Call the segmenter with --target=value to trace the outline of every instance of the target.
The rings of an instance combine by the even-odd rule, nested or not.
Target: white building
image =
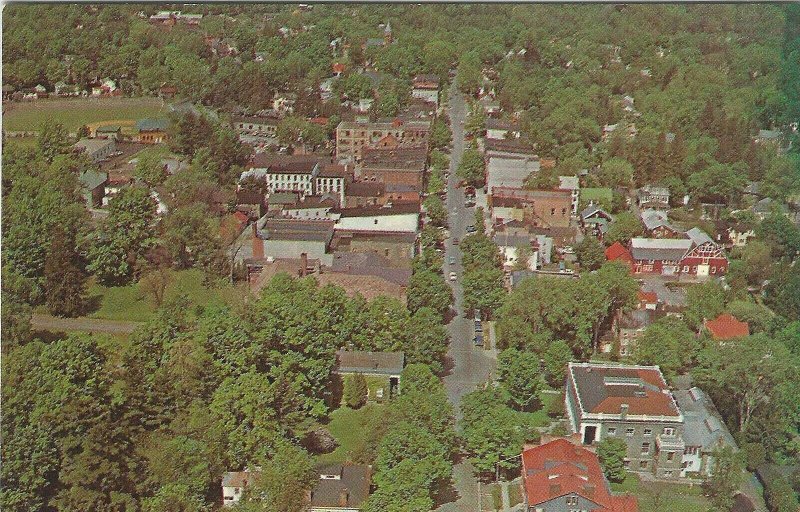
[[[517,189],[522,189],[526,180],[531,174],[540,171],[540,162],[538,157],[533,156],[529,158],[514,158],[490,157],[487,166],[487,191],[490,195],[494,187],[507,187]]]
[[[572,198],[572,214],[576,216],[578,212],[580,193],[579,180],[577,176],[559,176],[559,181],[560,183],[558,188],[561,190],[567,190],[571,192]]]
[[[82,139],[73,146],[75,150],[85,153],[92,161],[96,163],[111,157],[116,150],[115,140],[110,138],[108,139],[99,139]]]
[[[419,222],[419,205],[415,203],[405,203],[392,206],[375,206],[339,209],[340,217],[336,223],[335,229],[345,231],[368,232],[411,233],[417,233]]]
[[[258,474],[254,472],[246,471],[240,471],[238,472],[227,472],[223,474],[222,482],[223,502],[223,507],[232,507],[239,501],[245,488],[252,483]]]
[[[263,153],[257,153],[253,159],[248,169],[240,177],[240,182],[250,177],[266,181],[268,193],[283,192],[298,192],[301,196],[313,195],[315,191],[316,179],[322,169],[318,159],[311,157],[276,157]]]

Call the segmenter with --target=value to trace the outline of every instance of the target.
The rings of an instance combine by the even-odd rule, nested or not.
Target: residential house
[[[571,211],[573,215],[577,215],[579,206],[580,192],[579,180],[577,176],[559,176],[559,184],[557,188],[559,190],[564,190],[569,191],[572,197],[572,207]]]
[[[753,138],[754,141],[759,144],[768,144],[781,145],[783,137],[783,133],[779,130],[769,130],[761,129],[756,137]]]
[[[81,173],[79,177],[79,181],[87,208],[99,208],[103,203],[103,199],[105,195],[105,188],[108,178],[108,173],[88,170]]]
[[[391,253],[387,256],[377,250],[367,250],[368,244],[373,241],[380,243],[380,239],[370,240],[368,235],[360,234],[351,238],[350,242],[355,238],[355,244],[350,248],[354,252],[343,252],[341,243],[343,239],[333,241],[334,255],[332,267],[324,270],[329,274],[348,276],[359,278],[373,278],[364,281],[366,287],[357,291],[366,298],[382,295],[391,296],[404,300],[409,280],[412,274],[408,256],[403,260],[395,259],[395,255],[402,256],[402,250],[397,251],[396,255]],[[351,280],[348,290],[353,288]],[[410,254],[407,247],[404,254]]]
[[[627,495],[617,496],[610,494],[610,488],[596,454],[565,439],[558,439],[533,447],[526,447],[522,454],[522,471],[525,511],[530,512],[554,512],[577,511],[608,512],[638,512],[638,503],[635,497]]]
[[[481,107],[486,115],[492,117],[499,115],[502,111],[502,109],[499,101],[495,99],[492,95],[487,94],[481,97],[478,102]]]
[[[63,81],[58,81],[54,86],[54,91],[57,96],[73,96],[78,94],[80,87],[74,84],[68,84]]]
[[[666,187],[648,184],[637,190],[637,202],[640,207],[647,208],[669,208],[669,200],[670,196],[669,189]]]
[[[392,185],[403,185],[412,187],[416,192],[422,192],[427,159],[427,146],[415,145],[405,145],[393,144],[384,146],[370,146],[363,148],[362,153],[363,158],[360,169],[360,179],[367,181],[378,181],[386,184],[387,188]]]
[[[431,121],[404,121],[399,118],[392,121],[370,122],[365,120],[349,121],[342,121],[336,128],[336,153],[338,159],[360,161],[364,147],[375,145],[381,145],[380,141],[390,135],[399,144],[415,146],[420,145],[427,148],[431,125]]]
[[[332,164],[323,164],[315,178],[314,187],[315,194],[321,195],[331,193],[337,196],[339,206],[345,206],[346,194],[346,187],[347,183],[352,182],[353,174],[352,169],[346,165]]]
[[[620,261],[629,266],[632,271],[635,263],[631,252],[618,241],[615,242],[605,250],[605,256],[608,261]]]
[[[95,138],[102,138],[106,139],[110,138],[118,141],[122,139],[122,130],[120,126],[116,125],[104,125],[95,128],[94,135]]]
[[[518,260],[520,256],[520,248],[526,247],[529,251],[528,261],[524,263],[524,268],[531,270],[535,270],[539,267],[538,260],[538,252],[534,252],[532,246],[533,244],[530,236],[518,235],[510,235],[506,232],[504,233],[496,233],[493,239],[496,244],[503,259],[503,265],[504,269],[509,271],[518,265]]]
[[[611,135],[613,133],[619,128],[621,123],[605,125],[603,126],[601,140],[603,141],[607,141]],[[637,135],[638,131],[634,123],[625,123],[621,128],[625,129],[625,134],[627,138],[632,139]]]
[[[73,147],[76,151],[84,153],[90,159],[96,163],[100,162],[112,156],[116,150],[116,144],[114,139],[104,139],[97,138],[93,139],[82,139],[75,143]]]
[[[488,160],[486,167],[486,189],[488,194],[492,196],[494,188],[522,189],[528,177],[533,173],[539,172],[541,166],[539,158],[536,156],[522,158],[512,157],[497,157],[491,156]]]
[[[785,205],[778,202],[771,198],[767,197],[758,201],[751,207],[750,211],[752,211],[759,220],[763,220],[774,212],[779,214],[788,215],[788,209]]]
[[[646,328],[655,321],[657,315],[655,311],[647,309],[636,309],[624,313],[615,319],[613,329],[616,332],[619,343],[619,356],[625,356],[632,355],[637,341]],[[603,347],[603,352],[609,352],[612,348],[607,345]]]
[[[122,96],[122,91],[117,86],[116,82],[109,78],[105,78],[92,85],[91,90],[91,95],[96,97],[105,96]]]
[[[649,237],[658,239],[663,238],[684,238],[684,233],[669,222],[668,216],[665,211],[656,210],[648,208],[640,211],[640,217],[646,233]]]
[[[246,470],[245,471],[227,472],[222,475],[222,485],[223,507],[231,507],[237,504],[240,500],[245,489],[256,481],[261,474],[258,472]]]
[[[369,496],[371,488],[371,467],[366,465],[331,465],[317,468],[318,479],[316,484],[307,497],[309,503],[308,512],[358,512]]]
[[[378,399],[389,398],[398,392],[401,375],[405,365],[405,357],[403,352],[387,352],[353,351],[343,349],[336,352],[336,365],[333,373],[343,376],[359,374],[369,377],[373,384],[368,393]],[[373,385],[377,382],[378,386]]]
[[[425,75],[418,75],[414,77],[412,84],[412,97],[417,98],[429,103],[432,103],[438,107],[439,93],[439,79],[438,75],[429,74]]]
[[[232,117],[232,127],[241,135],[246,135],[266,137],[275,137],[279,120],[274,118],[266,117],[240,116]]]
[[[703,330],[709,333],[712,339],[719,341],[728,340],[743,337],[750,335],[749,324],[738,320],[732,315],[727,313],[723,313],[716,318],[711,320],[705,319],[703,323]]]
[[[679,389],[674,391],[675,398],[684,416],[684,430],[683,437],[685,445],[682,463],[681,473],[682,477],[693,475],[705,477],[710,476],[713,470],[715,453],[724,446],[737,447],[734,439],[722,420],[712,401],[700,388],[692,387],[688,389]]]
[[[719,220],[715,222],[716,242],[725,248],[740,247],[744,247],[750,239],[755,237],[755,230],[750,226],[744,223],[734,222],[727,222]]]
[[[509,139],[519,138],[520,136],[519,128],[517,124],[511,121],[493,118],[486,119],[486,139]]]
[[[157,144],[166,142],[168,138],[167,130],[168,126],[168,121],[164,119],[142,119],[137,121],[135,127],[136,133],[135,140],[138,142],[148,144]]]
[[[678,478],[682,469],[682,458],[685,447],[683,439],[684,417],[670,391],[658,366],[621,365],[610,363],[583,363],[569,362],[566,383],[565,406],[572,431],[580,435],[581,442],[586,445],[594,445],[611,436],[625,441],[627,448],[624,466],[632,471],[649,472],[660,478]]]
[[[248,164],[247,169],[240,177],[240,182],[248,178],[263,179],[266,183],[268,193],[297,191],[301,196],[314,194],[317,181],[322,165],[318,157],[308,156],[291,156],[273,155],[265,153],[256,153]]]
[[[707,234],[700,229],[695,227],[686,232],[686,236],[692,241],[692,246],[685,256],[681,259],[682,273],[687,273],[698,276],[719,275],[726,273],[728,265],[728,261],[722,248],[715,243]]]
[[[581,227],[585,235],[591,235],[602,240],[612,220],[612,216],[607,212],[597,205],[592,203],[580,213]]]
[[[243,213],[251,220],[256,220],[262,217],[266,211],[266,206],[265,195],[258,191],[247,189],[241,189],[236,191],[236,211]]]

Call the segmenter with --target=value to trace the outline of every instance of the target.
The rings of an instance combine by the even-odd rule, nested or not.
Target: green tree
[[[566,374],[567,363],[573,359],[573,354],[568,344],[562,340],[557,340],[550,343],[546,351],[543,356],[546,373],[546,377],[549,384],[554,387],[559,387],[564,385]]]
[[[67,132],[63,125],[59,123],[46,123],[40,127],[37,139],[37,149],[47,163],[52,163],[58,155],[69,153],[71,142]]]
[[[734,502],[735,496],[742,479],[742,472],[743,468],[738,456],[733,452],[731,448],[726,446],[715,453],[715,458],[714,471],[704,484],[707,491],[709,493],[712,505],[717,510],[722,511],[731,510]]]
[[[709,282],[693,286],[688,289],[686,295],[686,310],[684,314],[684,318],[689,327],[694,329],[698,329],[705,319],[714,319],[724,311],[726,299],[726,294],[721,285],[715,282]]]
[[[476,93],[482,82],[482,65],[480,58],[476,52],[472,51],[462,55],[459,61],[457,68],[456,82],[459,88],[464,94],[471,95]]]
[[[162,185],[168,175],[165,167],[161,162],[162,159],[160,154],[148,151],[140,153],[138,157],[134,173],[135,177],[142,182],[151,187]]]
[[[586,236],[576,248],[576,254],[581,267],[591,271],[599,269],[606,260],[604,247],[601,242],[592,236]]]
[[[643,364],[659,365],[668,376],[674,376],[680,371],[689,367],[699,348],[697,339],[694,333],[688,329],[683,321],[675,317],[665,317],[657,320],[646,328],[644,332],[637,338],[633,350],[633,357],[638,363]]]
[[[632,165],[626,159],[615,157],[608,160],[601,165],[599,177],[603,185],[609,187],[628,187],[632,184],[634,170]]]
[[[30,305],[31,283],[26,279],[9,269],[3,267],[1,284],[2,288],[2,296],[0,300],[4,304],[0,310],[2,317],[0,324],[5,332],[3,348],[5,354],[12,347],[27,343],[31,338],[31,327],[32,309]]]
[[[490,314],[501,306],[505,295],[503,284],[504,275],[502,269],[486,267],[465,271],[462,279],[464,299],[464,306],[466,309],[479,310],[486,314]]]
[[[407,292],[407,304],[410,311],[415,312],[424,307],[428,307],[443,315],[448,311],[452,302],[452,292],[441,274],[428,270],[421,270],[413,273],[409,280]]]
[[[71,317],[78,316],[84,309],[86,286],[86,278],[80,266],[79,257],[76,251],[74,240],[61,229],[57,229],[53,234],[48,256],[45,262],[44,275],[45,279],[44,288],[46,304],[49,311],[54,315]]]
[[[257,505],[257,510],[263,510],[271,512],[298,512],[306,506],[306,492],[313,488],[315,481],[311,457],[301,448],[282,441],[277,446],[273,456],[269,460],[262,464],[260,473],[254,484],[246,488],[241,501]]]
[[[604,238],[605,243],[612,244],[615,242],[619,242],[625,245],[633,238],[642,235],[643,231],[642,225],[639,219],[631,213],[624,212],[617,215],[613,220]]]
[[[598,446],[597,451],[597,455],[606,477],[609,481],[618,483],[625,480],[626,474],[624,463],[627,453],[627,445],[623,440],[611,437],[606,437]]]
[[[447,213],[446,208],[441,198],[437,195],[430,195],[424,200],[423,205],[432,225],[439,227],[439,226],[447,226]]]
[[[751,442],[753,443],[746,443],[741,446],[741,452],[746,467],[748,471],[753,472],[766,461],[766,449],[759,443]]]
[[[457,169],[456,173],[459,178],[476,187],[482,187],[485,181],[485,163],[481,154],[477,149],[466,149],[463,154],[462,159]]]
[[[442,118],[437,118],[432,125],[430,135],[430,144],[433,149],[440,149],[438,150],[446,149],[450,144],[452,140],[452,134],[450,129]]]
[[[772,255],[778,257],[787,257],[792,260],[800,251],[800,229],[789,221],[784,214],[776,213],[772,213],[759,224],[756,229],[756,235],[772,248]]]
[[[434,491],[437,484],[449,478],[451,471],[451,467],[447,460],[449,456],[449,450],[439,442],[437,438],[427,431],[406,423],[401,423],[394,426],[381,441],[375,462],[375,482],[380,486],[384,484],[383,476],[405,461],[412,461],[425,473],[426,486],[430,491]]]
[[[345,379],[343,397],[346,404],[353,409],[359,409],[366,403],[368,390],[366,379],[363,374],[357,373],[358,374],[348,375]]]
[[[523,352],[510,348],[501,352],[498,357],[498,378],[509,395],[511,403],[515,409],[522,411],[531,411],[541,408],[541,401],[539,397],[541,386],[541,380],[539,368],[539,358],[536,354],[529,352]]]

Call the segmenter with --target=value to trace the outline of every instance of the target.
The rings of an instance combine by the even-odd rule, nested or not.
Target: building
[[[294,107],[297,100],[297,94],[292,92],[276,92],[273,98],[272,107],[273,110],[281,115],[286,115],[294,113]]]
[[[600,207],[592,203],[580,212],[581,227],[585,235],[591,235],[602,240],[612,220],[612,216]]]
[[[82,192],[87,208],[99,208],[103,203],[103,199],[105,195],[105,188],[108,178],[108,173],[88,170],[81,173],[79,177],[79,182],[81,186]]]
[[[537,158],[535,148],[531,144],[520,139],[484,139],[483,145],[486,158],[496,157],[513,158]]]
[[[522,473],[526,512],[555,512],[578,511],[607,512],[638,512],[638,504],[634,496],[616,496],[612,495],[596,454],[565,439],[557,439],[536,447],[526,448],[522,454]]]
[[[632,238],[630,252],[634,260],[634,265],[633,269],[635,273],[655,273],[665,275],[687,274],[701,277],[724,274],[727,270],[728,262],[721,247],[716,244],[708,235],[698,228],[693,228],[685,233],[686,238],[676,239]]]
[[[426,102],[432,103],[438,107],[439,93],[439,79],[437,75],[427,74],[429,75],[418,75],[414,77],[412,85],[412,97],[420,99]]]
[[[686,236],[691,240],[692,244],[690,249],[681,261],[681,272],[685,274],[695,275],[700,277],[712,275],[720,275],[726,272],[728,265],[728,261],[724,253],[723,249],[714,242],[711,237],[700,229],[695,227],[686,232]]]
[[[668,188],[648,184],[639,189],[637,193],[637,202],[640,207],[659,208],[668,208],[670,195]]]
[[[318,479],[314,489],[310,491],[307,497],[309,503],[308,512],[358,512],[369,496],[371,487],[371,467],[364,465],[332,465],[317,468]]]
[[[661,373],[657,366],[633,366],[608,363],[581,363],[569,362],[566,383],[565,406],[573,432],[580,434],[581,442],[586,445],[593,445],[609,437],[616,437],[625,441],[628,448],[624,464],[631,471],[650,472],[661,478],[678,478],[680,474],[684,449],[683,432],[684,418]]]
[[[346,165],[330,164],[323,164],[315,178],[314,185],[314,191],[316,195],[333,194],[337,196],[339,206],[344,206],[346,198],[346,189],[347,183],[352,181],[353,173],[351,169]]]
[[[419,203],[399,203],[381,207],[377,206],[371,206],[352,208],[341,208],[334,212],[339,215],[336,225],[336,230],[346,232],[359,232],[412,233],[417,233],[419,225]]]
[[[73,147],[76,151],[84,153],[89,159],[96,163],[100,162],[112,156],[116,150],[115,139],[106,139],[96,138],[94,139],[82,139],[76,143],[75,143]]]
[[[559,181],[558,190],[565,190],[570,192],[572,197],[572,214],[577,215],[579,206],[580,192],[579,180],[577,176],[559,176]]]
[[[524,247],[529,248],[529,254],[528,261],[523,263],[524,267],[530,270],[535,270],[539,267],[538,256],[538,251],[534,252],[532,247],[533,243],[530,236],[518,235],[511,235],[507,233],[496,233],[493,239],[498,248],[503,260],[504,269],[511,270],[518,265],[518,261],[520,256],[520,249]]]
[[[492,209],[492,218],[495,223],[502,223],[507,220],[525,220],[535,227],[554,228],[552,227],[567,228],[570,224],[572,201],[572,195],[570,191],[562,190],[529,190],[515,189],[508,187],[492,187],[489,204]]]
[[[347,184],[345,194],[345,207],[349,208],[380,205],[379,206],[385,205],[387,201],[387,197],[385,193],[385,184],[380,182],[358,181]]]
[[[334,372],[340,375],[347,375],[360,374],[370,377],[374,382],[385,384],[371,390],[377,399],[391,396],[398,391],[401,374],[405,365],[404,352],[380,352],[339,350],[336,354],[336,366]]]
[[[684,440],[685,444],[681,472],[682,477],[692,474],[706,477],[711,474],[713,467],[714,451],[725,446],[736,447],[735,441],[725,425],[710,398],[700,389],[696,387],[688,389],[678,389],[673,393],[684,416]]]
[[[632,354],[638,339],[645,330],[656,318],[656,312],[648,309],[634,309],[619,316],[614,322],[614,330],[616,330],[619,343],[618,355],[623,356],[627,356]],[[603,352],[609,352],[612,347],[607,344],[603,346]]]
[[[750,335],[749,323],[740,321],[730,314],[724,313],[712,320],[704,320],[703,325],[703,329],[708,332],[712,339],[720,341],[728,340]]]
[[[104,126],[99,126],[95,129],[94,134],[94,138],[110,138],[118,141],[122,139],[122,130],[120,126],[116,125],[102,125]]]
[[[278,119],[266,117],[254,117],[236,117],[232,118],[231,122],[234,129],[238,134],[243,135],[266,137],[275,137],[278,123]]]
[[[366,121],[343,121],[337,126],[336,135],[336,150],[337,158],[344,160],[353,159],[360,162],[362,155],[362,151],[364,147],[378,144],[381,140],[390,135],[400,144],[409,145],[420,145],[427,148],[431,126],[431,122],[418,120],[412,121],[395,120],[391,121],[372,122]]]
[[[520,134],[517,124],[510,121],[493,118],[486,119],[486,139],[514,139],[519,138]]]
[[[315,194],[315,186],[322,167],[319,158],[311,156],[278,156],[265,153],[256,153],[248,165],[248,169],[240,176],[240,182],[250,177],[266,181],[268,193],[283,192],[297,192],[302,196]]]
[[[619,242],[615,242],[605,250],[605,256],[608,261],[621,261],[633,269],[634,265],[633,257],[628,249]]]
[[[650,238],[683,238],[684,235],[682,231],[670,224],[667,213],[664,211],[647,208],[640,212],[640,218],[646,232]]]
[[[223,504],[224,507],[232,507],[240,500],[245,488],[254,483],[259,476],[259,473],[246,470],[235,472],[227,472],[223,474],[221,486],[222,486]]]
[[[509,157],[493,156],[489,157],[486,167],[486,189],[490,196],[495,188],[502,187],[513,189],[522,189],[528,177],[533,173],[537,173],[541,169],[541,164],[538,156],[533,155],[528,157]]]
[[[379,256],[384,259],[379,263],[388,268],[410,270],[412,261],[416,254],[417,236],[415,232],[404,232],[349,230],[336,229],[331,249],[334,253],[334,266],[340,271],[353,272],[353,267],[360,264],[368,265],[378,263],[374,261],[360,261],[356,255],[365,254]],[[389,280],[396,281],[400,284],[407,285],[406,274],[389,276]],[[400,276],[405,280],[397,281]],[[367,275],[373,275],[370,270]]]
[[[386,184],[388,189],[391,185],[410,186],[417,192],[422,192],[427,159],[427,147],[418,145],[411,146],[399,145],[365,147],[362,151],[362,165],[360,171],[360,178],[365,181],[378,181]]]
[[[282,258],[319,260],[322,265],[331,266],[333,257],[329,250],[334,230],[335,220],[309,220],[270,218],[266,215],[252,225],[252,251],[241,250],[241,259],[251,258],[258,261]]]
[[[137,142],[149,144],[154,144],[166,142],[168,135],[167,133],[168,121],[164,119],[142,119],[137,121],[135,126],[136,134],[135,139]]]

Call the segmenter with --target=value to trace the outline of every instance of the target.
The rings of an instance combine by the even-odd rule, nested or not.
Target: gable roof
[[[667,213],[661,210],[649,209],[649,208],[641,211],[641,220],[647,230],[652,231],[657,228],[661,227],[665,227],[674,231],[678,231],[670,224]]]
[[[629,263],[633,263],[633,258],[631,254],[626,247],[625,247],[619,242],[615,242],[605,250],[605,256],[608,261],[619,260]]]
[[[311,508],[343,508],[358,509],[368,497],[371,483],[371,474],[370,467],[365,465],[345,465],[341,466],[319,468],[317,472],[319,478],[315,487],[311,492]],[[323,478],[323,476],[334,476],[337,478]]]
[[[633,238],[631,241],[631,254],[635,260],[653,260],[678,261],[682,259],[687,252],[693,245],[693,241],[689,239],[664,239],[642,238]]]
[[[135,127],[138,132],[147,131],[165,131],[168,125],[168,121],[164,119],[151,119],[141,119],[137,121]]]
[[[716,319],[704,321],[704,326],[715,340],[723,340],[746,336],[750,334],[748,323],[740,321],[728,313],[724,313],[719,315]]]
[[[686,232],[686,234],[695,246],[699,246],[705,243],[709,243],[714,244],[714,243],[710,236],[699,228],[695,227]]]
[[[382,374],[399,374],[404,368],[405,360],[403,352],[382,352],[360,351],[348,351],[343,349],[336,352],[336,363],[337,371],[347,373]]]
[[[592,509],[598,512],[638,512],[638,503],[633,496],[612,496],[608,485],[596,455],[585,448],[576,446],[564,439],[558,439],[536,447],[525,449],[522,455],[524,484],[528,506],[532,507],[562,496],[577,494],[599,506]]]

